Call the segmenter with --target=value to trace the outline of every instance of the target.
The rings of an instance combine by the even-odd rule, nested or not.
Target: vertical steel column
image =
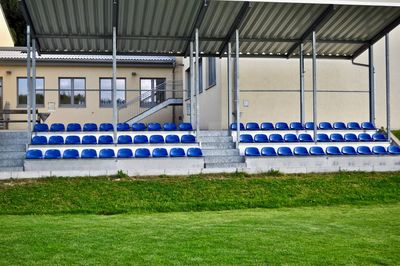
[[[239,31],[240,30],[236,29],[236,52],[235,71],[234,76],[235,74],[235,81],[236,101],[236,117],[237,129],[236,148],[239,148],[240,130],[240,97],[239,78],[239,51],[240,47],[239,42]]]
[[[116,77],[117,73],[116,52],[116,48],[117,50],[116,43],[116,27],[113,27],[113,32],[112,47],[112,85],[113,113],[113,125],[114,129],[113,131],[114,139],[114,143],[117,143],[117,125],[118,121],[117,98],[117,86]]]
[[[191,40],[190,45],[190,73],[189,71],[190,77],[190,89],[191,87],[190,94],[190,123],[193,125],[195,121],[194,117],[195,111],[194,113],[195,98],[194,100],[195,92],[195,87],[194,76],[195,70],[193,56],[193,43]]]
[[[372,44],[369,48],[369,119],[371,123],[375,125],[375,69],[373,55],[374,55],[373,48]]]
[[[198,137],[200,132],[200,124],[199,105],[199,88],[200,84],[199,75],[199,37],[198,28],[196,28],[195,33],[195,49],[196,73],[196,137]]]
[[[31,93],[31,67],[31,45],[30,41],[31,35],[30,31],[30,27],[28,24],[27,29],[27,130],[29,138],[31,137],[32,128],[31,127]]]
[[[313,83],[313,114],[314,132],[314,141],[316,144],[317,140],[317,78],[316,80],[317,71],[316,66],[317,68],[317,50],[316,33],[317,32],[313,31],[312,44],[313,55],[312,60],[313,60],[312,64],[313,68],[312,74],[313,78],[312,77]]]
[[[232,63],[231,52],[231,42],[228,42],[227,62],[227,79],[228,101],[228,131],[230,128],[230,126],[232,122],[232,68],[231,61]]]
[[[35,127],[37,118],[36,115],[36,91],[37,87],[36,80],[36,39],[33,39],[32,44],[32,93],[31,97],[32,109],[32,114],[33,128]]]
[[[390,104],[390,88],[391,90],[390,83],[391,79],[390,74],[390,43],[389,34],[386,34],[385,39],[385,48],[386,68],[386,102],[387,110],[386,108],[387,118],[387,133],[389,142],[391,142],[391,126],[390,122],[391,116],[390,109],[391,111]]]
[[[304,45],[302,42],[300,45],[300,121],[304,126],[305,122],[305,92],[304,73],[305,75],[304,66]]]

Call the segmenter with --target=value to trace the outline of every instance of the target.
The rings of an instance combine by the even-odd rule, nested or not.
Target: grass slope
[[[241,210],[214,212],[164,213],[142,214],[126,214],[110,216],[88,215],[0,216],[0,246],[1,250],[0,265],[124,265],[128,264],[141,265],[264,265],[268,264],[303,265],[369,265],[373,264],[396,265],[400,260],[400,204],[385,204],[387,205],[349,206]]]
[[[391,132],[394,134],[399,140],[400,138],[400,130],[395,130]]]
[[[155,212],[187,211],[225,210],[234,209],[292,207],[337,205],[344,204],[359,204],[393,203],[400,202],[400,173],[342,173],[331,174],[291,175],[275,177],[266,174],[251,177],[241,174],[182,177],[174,177],[150,179],[112,178],[54,178],[37,180],[7,181],[0,182],[0,214],[109,214]]]

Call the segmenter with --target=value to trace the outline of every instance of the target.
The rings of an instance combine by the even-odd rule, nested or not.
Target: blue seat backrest
[[[59,123],[55,123],[51,125],[50,130],[52,132],[60,132],[65,131],[65,127],[64,124]]]
[[[82,137],[82,144],[97,144],[97,140],[95,136],[91,135],[86,135]]]
[[[371,149],[367,146],[359,146],[357,149],[357,153],[361,155],[371,155],[372,153]]]
[[[63,159],[77,159],[79,158],[79,154],[78,150],[74,149],[66,149],[65,151],[64,149],[63,155]]]
[[[148,128],[149,131],[158,131],[162,130],[161,125],[158,123],[149,123],[147,128]]]
[[[301,122],[294,122],[290,123],[290,129],[293,130],[303,130],[304,128],[304,127]]]
[[[343,146],[341,151],[343,155],[357,155],[357,153],[354,147],[349,146],[345,146],[344,148]]]
[[[288,147],[279,147],[277,152],[279,156],[293,156],[293,154],[292,150]]]
[[[185,156],[185,152],[183,148],[172,148],[170,151],[170,157],[183,157]]]
[[[308,148],[302,147],[295,147],[294,150],[294,155],[299,156],[308,156],[309,154],[309,153],[307,149]]]
[[[267,122],[263,122],[261,125],[261,130],[273,130],[275,129],[273,123]]]
[[[354,122],[350,122],[347,124],[347,128],[351,130],[360,130],[361,128],[359,124],[360,123]]]
[[[136,144],[141,144],[148,143],[148,137],[145,135],[137,135],[135,136],[134,137],[133,143],[134,142]]]
[[[254,142],[261,143],[265,143],[269,142],[267,135],[263,134],[256,134],[254,137]]]
[[[264,156],[277,156],[276,150],[272,147],[265,147],[261,149],[261,155]]]
[[[149,139],[149,142],[152,143],[164,143],[164,137],[161,135],[151,135]]]
[[[300,142],[313,142],[313,140],[310,134],[302,133],[304,134],[299,134],[299,138],[298,136]]]
[[[380,146],[375,146],[372,148],[372,152],[375,154],[380,155],[384,155],[388,153],[386,149],[384,148],[386,147]]]
[[[122,135],[118,137],[118,144],[132,144],[132,137],[129,135]]]
[[[113,149],[101,149],[99,153],[99,158],[113,158],[115,157],[115,153]]]
[[[128,123],[118,123],[117,126],[117,130],[120,131],[129,131],[130,129],[130,127]]]
[[[125,148],[121,148],[123,149],[119,149],[117,153],[117,157],[120,158],[131,158],[133,157],[133,153],[131,149]]]
[[[36,132],[45,132],[49,131],[49,128],[47,124],[36,124],[34,127],[33,131]]]
[[[177,127],[175,123],[166,123],[163,125],[163,129],[166,131],[176,131],[177,129]]]
[[[46,150],[44,157],[46,159],[61,159],[61,154],[60,150],[56,149],[48,149],[50,150]]]
[[[97,153],[95,149],[83,149],[81,153],[81,158],[86,159],[93,158],[97,158]]]
[[[143,123],[133,123],[132,126],[132,130],[135,131],[145,131],[146,129],[146,125]]]
[[[50,145],[60,145],[64,144],[64,138],[61,136],[50,136],[48,143]]]
[[[390,154],[399,155],[400,153],[400,147],[398,146],[389,146],[388,149],[387,149]]]
[[[364,122],[361,124],[361,128],[365,130],[374,130],[376,129],[374,125],[372,124],[374,123],[368,122]]]
[[[334,146],[329,146],[331,147],[327,147],[326,150],[326,154],[329,155],[341,155],[341,152],[338,147]]]
[[[297,135],[293,134],[285,134],[284,137],[284,141],[287,142],[298,142],[298,140]]]
[[[113,142],[113,137],[108,135],[104,135],[100,136],[98,140],[98,144],[112,144]]]
[[[321,156],[325,155],[325,153],[322,147],[318,146],[314,146],[310,148],[310,155],[317,156]]]
[[[180,141],[179,136],[175,135],[167,135],[165,139],[166,143],[179,143]]]
[[[149,149],[145,148],[140,148],[135,150],[135,157],[138,158],[146,158],[150,157],[150,153]]]
[[[81,125],[78,123],[69,123],[67,126],[67,131],[69,132],[73,132],[82,131]]]
[[[241,143],[252,143],[253,141],[253,139],[252,135],[248,134],[241,134],[240,137],[240,139],[239,139]]]
[[[258,148],[254,147],[247,147],[245,150],[245,156],[260,156],[260,152]]]
[[[306,122],[305,125],[305,129],[308,130],[313,130],[314,128],[314,123],[312,122]]]
[[[260,128],[258,124],[259,123],[254,122],[250,122],[246,124],[246,130],[259,130]]]
[[[192,123],[181,123],[179,126],[179,130],[184,131],[192,131],[193,129],[193,128],[191,124]]]
[[[65,144],[72,145],[80,144],[81,143],[80,138],[79,136],[73,135],[69,135],[71,136],[67,136],[65,140]]]
[[[372,137],[374,141],[387,141],[387,140],[386,136],[382,133],[375,133]]]
[[[358,137],[359,141],[368,142],[372,141],[373,140],[370,134],[366,133],[360,133]]]
[[[182,135],[181,138],[181,143],[195,143],[196,141],[196,139],[194,135],[186,134],[187,135]]]
[[[84,123],[83,130],[84,131],[89,132],[98,131],[98,128],[96,124],[94,123],[86,123],[85,125]]]
[[[47,143],[47,138],[44,136],[34,136],[32,139],[31,144],[34,145],[46,145]]]
[[[342,135],[337,133],[334,133],[330,135],[330,140],[334,142],[343,142],[344,140],[343,136]]]
[[[237,130],[237,123],[233,123],[230,125],[230,129],[233,130]],[[244,124],[242,123],[240,123],[240,130],[245,130]]]
[[[347,129],[346,124],[342,122],[336,122],[333,124],[333,128],[336,130],[343,130]]]
[[[332,123],[326,122],[322,122],[319,124],[319,128],[322,130],[332,130],[333,128],[331,124]]]
[[[202,151],[200,148],[189,148],[187,151],[187,156],[190,157],[201,157],[203,156]]]
[[[158,158],[167,157],[168,157],[168,151],[164,148],[156,148],[154,149],[153,149],[152,153],[152,157]]]
[[[101,123],[99,129],[101,131],[113,131],[113,129],[114,129],[112,124],[110,123]]]
[[[277,122],[275,125],[275,129],[278,130],[289,130],[289,127],[287,123],[283,122]]]
[[[317,141],[320,142],[330,142],[330,140],[327,134],[323,133],[319,133],[318,135],[317,133]]]
[[[358,140],[357,136],[355,134],[351,133],[346,133],[344,136],[345,141],[350,142],[357,142]]]
[[[31,149],[26,152],[26,159],[41,159],[43,158],[43,154],[41,150],[35,149]]]
[[[283,142],[283,139],[281,135],[279,134],[271,134],[269,137],[269,141],[271,142],[275,142],[275,143],[279,142]]]

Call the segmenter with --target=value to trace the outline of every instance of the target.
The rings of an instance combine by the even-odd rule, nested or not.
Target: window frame
[[[142,80],[150,79],[151,80],[163,79],[165,84],[166,84],[167,78],[165,77],[141,77],[139,80],[139,104],[140,108],[149,108],[153,107],[158,104],[157,102],[153,102],[149,103],[142,102],[141,96],[142,88]],[[164,101],[167,100],[166,94],[167,94],[165,90],[164,91]],[[152,86],[152,92],[154,89]],[[153,86],[153,84],[151,85]]]
[[[16,107],[19,108],[27,108],[28,98],[26,104],[23,104],[19,102],[19,81],[20,79],[24,79],[28,80],[28,78],[24,76],[19,76],[17,77],[16,78],[16,92],[17,102]],[[41,91],[43,91],[43,104],[38,104],[36,100],[36,107],[39,108],[44,108],[45,106],[45,78],[44,76],[42,77],[36,77],[36,80],[41,79],[43,79],[43,90],[39,90]],[[37,92],[38,90],[36,90],[36,94],[35,97],[37,97]],[[4,87],[4,78],[3,80],[3,89]]]
[[[86,108],[87,104],[87,95],[86,90],[87,88],[86,77],[59,77],[58,80],[58,107],[61,108]],[[83,79],[84,81],[85,89],[84,87],[85,97],[85,101],[84,105],[76,104],[73,103],[75,89],[74,80],[76,80],[77,79]],[[71,95],[71,103],[69,104],[61,104],[60,97],[61,88],[60,83],[62,79],[67,79],[71,80],[71,91],[70,89]],[[81,90],[76,90],[79,91]]]
[[[199,58],[198,71],[199,87],[199,94],[203,93],[204,89],[203,70],[203,62],[202,58]]]
[[[216,58],[214,57],[208,57],[208,80],[207,89],[209,89],[215,86],[216,86],[217,82],[216,65]],[[210,82],[211,78],[212,77],[214,78],[212,83]],[[213,69],[211,69],[211,65],[213,65]],[[211,61],[213,62],[212,64],[210,63]],[[212,70],[214,71],[211,71]]]
[[[191,85],[192,81],[191,80],[191,69],[189,66],[185,71],[185,73],[186,77],[185,75],[187,90],[186,101],[191,100],[191,89],[192,91]]]
[[[112,103],[109,105],[102,105],[101,100],[101,91],[102,93],[101,85],[101,81],[110,79],[112,83],[112,77],[100,77],[99,80],[99,108],[113,108],[113,104]],[[127,78],[125,77],[120,77],[116,79],[119,80],[124,80],[125,82],[124,90],[125,104],[117,104],[118,107],[122,107],[126,106],[127,100]],[[113,94],[111,89],[111,100],[113,103]],[[118,92],[118,89],[117,90]]]

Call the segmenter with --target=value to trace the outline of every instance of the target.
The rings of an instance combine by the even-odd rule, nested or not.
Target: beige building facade
[[[0,4],[0,47],[13,47],[14,45],[14,41],[10,33],[10,30],[7,22],[5,16],[4,12]]]

